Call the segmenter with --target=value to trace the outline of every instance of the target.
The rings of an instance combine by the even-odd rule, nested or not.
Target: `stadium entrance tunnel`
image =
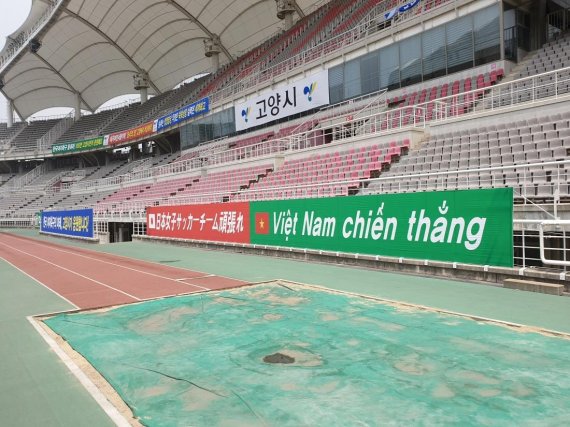
[[[108,222],[109,234],[109,243],[129,242],[132,241],[133,229],[133,223],[123,222]]]

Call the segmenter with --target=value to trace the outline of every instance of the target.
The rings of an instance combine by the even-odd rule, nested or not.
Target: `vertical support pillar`
[[[504,38],[505,36],[504,15],[504,5],[501,1],[499,4],[500,12],[499,10],[500,38],[500,59],[503,60],[505,59],[505,42]]]
[[[141,87],[140,92],[140,100],[141,104],[142,104],[148,101],[148,88],[146,87]]]
[[[134,89],[139,90],[140,96],[140,100],[141,104],[142,104],[148,101],[148,89],[150,85],[149,81],[149,77],[147,72],[144,71],[133,76],[134,84]]]
[[[81,97],[79,93],[76,93],[75,96],[75,104],[74,121],[78,121],[81,117]]]
[[[293,25],[293,15],[295,11],[295,4],[293,0],[275,0],[276,2],[277,15],[278,19],[284,20],[284,30],[290,29]]]
[[[7,100],[7,127],[10,128],[13,126],[13,117],[14,113],[13,108],[13,104],[11,100]]]
[[[547,24],[545,19],[547,7],[547,0],[538,0],[529,3],[530,24],[531,28],[530,30],[531,38],[530,49],[533,50],[539,49],[544,43],[547,37]]]
[[[221,52],[221,42],[219,36],[213,34],[213,37],[209,39],[204,39],[205,56],[211,58],[211,72],[214,73],[218,70],[219,66],[219,55]]]
[[[284,21],[285,26],[285,30],[289,30],[293,25],[293,14],[292,12],[290,13],[286,13],[283,19]]]
[[[212,54],[210,58],[211,60],[211,67],[212,73],[215,73],[219,68],[219,53],[214,53],[216,54]]]

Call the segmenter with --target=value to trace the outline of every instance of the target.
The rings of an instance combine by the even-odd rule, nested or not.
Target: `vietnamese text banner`
[[[252,224],[251,244],[255,244],[408,258],[424,260],[435,260],[473,264],[513,267],[513,193],[511,188],[498,189],[436,192],[278,201],[250,203],[250,220]]]
[[[209,112],[209,98],[207,97],[184,107],[174,112],[160,118],[155,121],[155,131],[159,132],[167,128],[195,117]]]
[[[144,137],[148,136],[154,133],[154,121],[151,121],[140,126],[120,132],[118,132],[108,135],[108,145],[117,145],[137,140]]]
[[[93,238],[94,234],[93,229],[93,209],[82,209],[80,210],[54,211],[41,212],[40,229],[43,232],[59,234],[68,236]]]
[[[71,142],[56,144],[52,145],[52,154],[56,154],[71,153],[96,149],[103,147],[105,145],[105,138],[101,137],[96,137],[98,138],[94,138],[75,142]]]
[[[151,236],[213,241],[224,242],[249,243],[250,237],[250,226],[249,203],[233,203],[151,207],[147,208],[147,235]]]
[[[260,96],[235,105],[235,115],[236,131],[243,130],[321,106],[329,104],[329,96],[328,71],[324,70],[293,83],[279,87]]]

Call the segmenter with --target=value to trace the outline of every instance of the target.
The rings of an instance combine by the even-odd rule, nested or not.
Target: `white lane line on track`
[[[207,278],[211,277],[215,277],[217,275],[212,274],[208,274],[206,275],[200,276],[188,278],[183,278],[175,279],[176,281],[180,281],[193,280]]]
[[[115,291],[134,299],[141,302],[141,299],[135,296],[121,290],[113,287],[102,282],[96,280],[64,267],[46,260],[40,257],[28,253],[19,249],[10,246],[2,242],[0,242],[1,245],[8,247],[8,248],[19,252],[23,254],[37,259],[51,265],[55,267],[76,275],[99,285]]]
[[[111,255],[119,259],[123,259],[129,261],[141,261],[150,264],[163,267],[167,267],[170,269],[180,270],[186,272],[190,270],[196,273],[208,274],[204,272],[192,269],[192,270],[181,267],[172,266],[170,265],[166,266],[163,264],[156,261],[144,260],[121,255],[95,251],[89,250],[91,249],[79,248],[85,251],[90,251],[98,254],[107,255]],[[46,245],[63,246],[62,244],[56,243],[46,240],[45,241],[37,240],[32,237],[26,237],[8,233],[4,233],[4,236],[11,237],[19,240],[23,240],[38,245],[38,246],[45,242]],[[224,275],[213,274],[213,276],[239,281],[246,283],[245,281]],[[56,250],[77,255],[82,255],[60,249],[54,248]],[[97,261],[113,264],[109,262],[101,260]],[[209,288],[204,288],[204,290],[213,290]],[[145,273],[149,275],[153,273]],[[123,266],[119,267],[128,268]],[[139,272],[143,273],[145,272],[141,271]],[[161,275],[156,277],[162,277]],[[168,278],[166,279],[173,280]]]
[[[50,248],[56,251],[74,255],[80,257],[114,266],[144,274],[166,280],[173,281],[177,283],[202,289],[203,290],[213,290],[210,288],[197,285],[179,282],[180,279],[175,279],[149,272],[130,267],[108,261],[102,260],[92,257],[74,252],[61,249],[49,246]],[[42,246],[43,245],[32,240],[31,241],[26,239],[30,244],[34,244],[38,246]],[[132,259],[125,257],[122,258],[133,260]]]
[[[78,366],[59,346],[55,341],[37,322],[33,317],[27,317],[28,320],[48,345],[61,360],[87,391],[115,424],[119,427],[130,427],[131,425],[125,417],[120,413],[116,407],[109,402],[109,401],[97,387]]]
[[[36,278],[27,273],[9,261],[2,257],[0,257],[2,260],[17,270],[37,283],[53,293],[54,294],[68,303],[76,309],[80,309],[80,307],[75,304],[62,295],[57,292],[46,285]]]

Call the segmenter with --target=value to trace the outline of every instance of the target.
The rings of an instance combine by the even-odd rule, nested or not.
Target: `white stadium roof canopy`
[[[277,18],[276,0],[33,0],[32,9],[26,22],[10,38],[25,43],[16,49],[17,43],[8,42],[1,53],[0,78],[3,84],[2,93],[11,100],[18,115],[24,119],[36,112],[52,107],[74,107],[79,93],[82,109],[93,111],[110,99],[120,95],[133,93],[133,75],[143,72],[148,73],[150,86],[149,93],[158,94],[171,89],[181,82],[210,68],[210,59],[205,56],[204,41],[218,35],[221,43],[220,64],[230,62],[278,31],[283,22]],[[323,0],[295,0],[294,5],[297,18],[312,12]],[[42,43],[35,53],[31,51],[29,43],[32,38]]]

